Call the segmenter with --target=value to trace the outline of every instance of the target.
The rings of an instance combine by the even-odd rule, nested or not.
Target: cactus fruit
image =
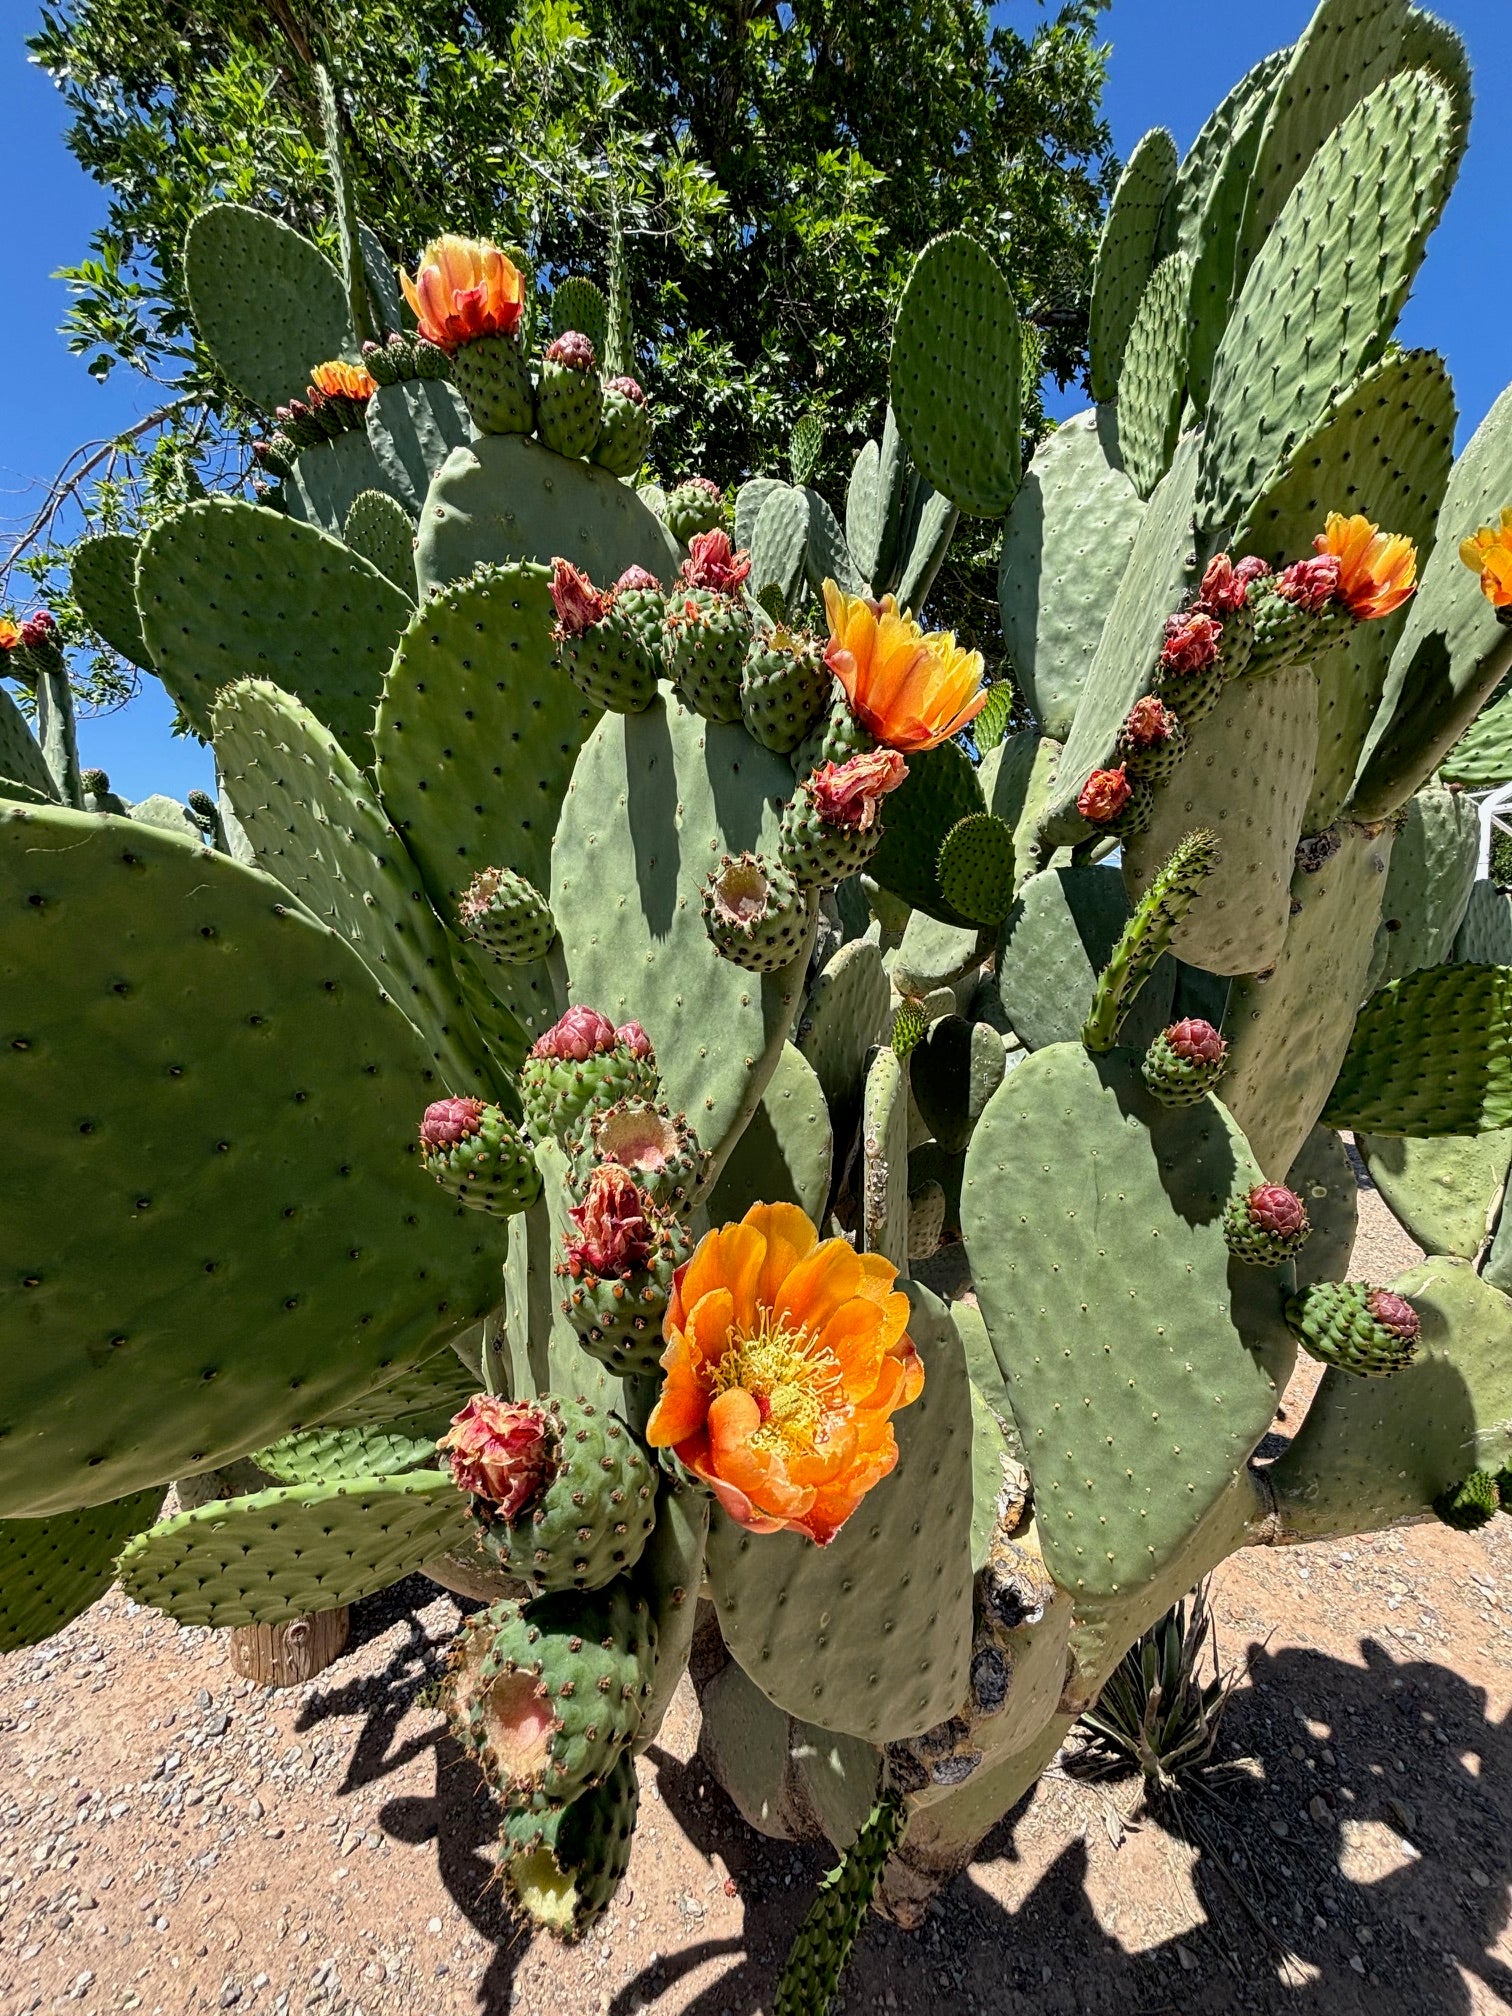
[[[528,362],[518,336],[499,333],[481,336],[458,347],[451,355],[451,377],[478,432],[491,435],[529,434],[535,424],[535,399]]]
[[[608,380],[604,387],[600,428],[590,459],[612,475],[623,478],[633,476],[643,463],[650,445],[653,429],[645,394],[636,380],[626,375],[619,375]]]
[[[725,856],[706,878],[702,898],[704,922],[709,938],[719,955],[753,972],[774,972],[792,963],[804,943],[810,917],[810,896],[780,863],[748,851],[736,857]]]
[[[1164,782],[1176,769],[1186,746],[1186,736],[1180,720],[1173,710],[1152,693],[1136,701],[1120,731],[1115,754],[1130,779],[1153,785]]]
[[[600,1588],[637,1563],[655,1521],[656,1479],[635,1437],[618,1417],[586,1402],[549,1395],[539,1402],[507,1403],[482,1395],[469,1402],[439,1446],[447,1453],[458,1487],[469,1492],[483,1550],[505,1571],[541,1593]]]
[[[653,1376],[662,1352],[661,1324],[677,1268],[687,1259],[692,1247],[682,1226],[672,1213],[657,1206],[623,1166],[608,1161],[594,1167],[582,1190],[581,1201],[571,1206],[555,1273],[561,1289],[561,1308],[588,1353],[617,1376]]]
[[[570,1009],[534,1043],[520,1071],[520,1092],[530,1133],[538,1142],[552,1136],[565,1142],[592,1110],[606,1108],[626,1097],[654,1098],[659,1082],[652,1045],[639,1023],[628,1023],[618,1028],[596,1010],[580,1006]]]
[[[1458,1531],[1475,1531],[1490,1522],[1502,1505],[1497,1478],[1485,1469],[1478,1469],[1434,1498],[1433,1511],[1443,1523]]]
[[[882,840],[882,802],[907,776],[906,760],[894,750],[880,748],[836,764],[822,765],[798,785],[782,815],[779,861],[803,890],[832,885],[864,869]]]
[[[656,697],[657,683],[664,671],[662,630],[663,600],[653,577],[645,575],[646,584],[597,591],[585,575],[563,558],[554,559],[551,589],[557,620],[553,632],[561,662],[577,689],[594,705],[615,712],[642,713]]]
[[[1151,1043],[1142,1067],[1142,1076],[1150,1092],[1161,1104],[1174,1107],[1197,1104],[1219,1084],[1227,1064],[1228,1046],[1216,1028],[1202,1018],[1186,1017],[1164,1029]]]
[[[741,715],[748,733],[777,754],[792,754],[828,708],[832,679],[818,642],[803,632],[781,626],[755,635],[748,649],[741,681]]]
[[[838,680],[831,679],[828,706],[792,752],[793,769],[800,781],[825,764],[842,764],[853,756],[869,751],[876,746],[875,739],[856,717]]]
[[[726,513],[723,495],[717,484],[704,477],[694,476],[685,479],[667,494],[662,517],[667,529],[680,544],[688,544],[693,537],[726,526]]]
[[[453,1097],[432,1102],[426,1109],[420,1125],[419,1135],[424,1166],[443,1188],[469,1207],[502,1218],[529,1208],[539,1193],[540,1182],[527,1146],[510,1118],[497,1106],[474,1097]]]
[[[498,1870],[513,1908],[535,1925],[569,1944],[586,1936],[612,1900],[628,1868],[639,1799],[638,1783],[633,1758],[627,1749],[605,1776],[564,1804],[505,1816],[498,1852]]]
[[[458,921],[467,936],[486,948],[503,965],[524,965],[543,958],[556,938],[556,926],[546,899],[521,875],[504,866],[480,870],[458,900]]]
[[[645,1099],[630,1099],[590,1113],[584,1131],[568,1144],[576,1171],[585,1177],[595,1164],[613,1164],[627,1171],[652,1203],[666,1210],[687,1212],[702,1189],[710,1161],[682,1116],[673,1114],[665,1103],[655,1104]]]
[[[605,1777],[636,1735],[654,1671],[655,1639],[648,1608],[621,1576],[598,1591],[548,1594],[524,1604],[501,1602],[470,1618],[455,1646],[442,1690],[442,1704],[456,1741],[473,1754],[506,1807],[516,1811],[545,1811]]]
[[[555,452],[569,458],[587,457],[598,438],[603,410],[603,389],[591,340],[579,331],[566,331],[548,345],[541,364],[536,391],[536,428],[541,441]]]
[[[1225,1235],[1230,1251],[1245,1264],[1269,1267],[1296,1256],[1312,1231],[1303,1200],[1283,1185],[1257,1185],[1232,1201],[1225,1218]]]
[[[1300,1343],[1312,1356],[1340,1370],[1368,1377],[1389,1376],[1409,1365],[1417,1351],[1421,1319],[1412,1303],[1398,1294],[1357,1282],[1322,1282],[1288,1299],[1285,1319]]]
[[[748,554],[734,552],[724,530],[716,528],[693,536],[680,579],[667,600],[664,615],[664,649],[669,671],[683,704],[710,721],[733,724],[741,719],[741,682],[745,658],[755,632],[752,619],[739,594],[751,568]]]

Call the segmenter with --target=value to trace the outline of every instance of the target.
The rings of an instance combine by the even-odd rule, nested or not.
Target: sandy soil
[[[0,1664],[0,2016],[46,2011],[319,2011],[321,2016],[537,2016],[744,2016],[763,2009],[824,1857],[762,1840],[743,1825],[697,1758],[694,1708],[686,1687],[642,1769],[643,1801],[630,1880],[588,1944],[565,1952],[511,1924],[491,1879],[492,1808],[424,1696],[462,1612],[455,1600],[418,1577],[356,1608],[351,1650],[307,1687],[264,1695],[232,1675],[222,1638],[176,1627],[113,1593],[51,1643]],[[872,1921],[845,1984],[845,2010],[1060,2016],[1147,2016],[1240,2010],[1330,2016],[1446,2016],[1512,2009],[1512,1519],[1466,1537],[1433,1524],[1373,1539],[1238,1556],[1215,1579],[1222,1656],[1249,1664],[1223,1729],[1228,1779],[1189,1804],[1183,1828],[1141,1815],[1133,1783],[1080,1781],[1062,1759],[990,1839],[915,1936]],[[1356,1271],[1390,1274],[1413,1255],[1368,1193]]]

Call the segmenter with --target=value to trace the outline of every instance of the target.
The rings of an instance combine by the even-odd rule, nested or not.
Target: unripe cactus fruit
[[[1130,779],[1155,784],[1168,778],[1177,767],[1186,746],[1186,736],[1179,718],[1157,695],[1143,696],[1135,703],[1120,732],[1115,753]]]
[[[881,801],[905,780],[908,764],[898,751],[880,748],[852,757],[842,764],[824,764],[798,786],[782,813],[778,858],[801,888],[831,886],[863,869],[880,844],[883,832]]]
[[[554,1271],[563,1290],[562,1309],[590,1354],[619,1376],[654,1376],[662,1350],[661,1324],[676,1270],[690,1255],[692,1245],[677,1218],[656,1206],[625,1169],[613,1162],[593,1167],[579,1202],[568,1211],[572,1229],[563,1234],[562,1253]]]
[[[426,1108],[419,1130],[425,1169],[461,1203],[501,1218],[528,1208],[540,1193],[540,1178],[528,1148],[511,1119],[498,1107],[473,1097],[439,1099]]]
[[[1305,1349],[1322,1362],[1361,1376],[1387,1376],[1408,1366],[1416,1352],[1420,1323],[1416,1309],[1405,1297],[1358,1282],[1318,1283],[1287,1301],[1286,1321]]]
[[[603,391],[592,341],[580,331],[566,331],[550,343],[541,362],[536,395],[536,426],[541,441],[553,451],[573,460],[587,455],[598,440],[603,404]]]
[[[589,1114],[585,1128],[569,1146],[576,1171],[585,1182],[594,1164],[614,1164],[626,1170],[653,1203],[668,1210],[688,1210],[704,1181],[709,1159],[681,1115],[673,1115],[666,1105],[638,1099],[622,1101]]]
[[[545,956],[557,934],[548,902],[525,877],[504,866],[480,870],[458,901],[458,917],[465,934],[485,947],[501,964],[526,964]]]
[[[1167,618],[1156,683],[1159,697],[1176,712],[1188,732],[1215,705],[1229,670],[1219,652],[1225,627],[1200,607],[1179,612]]]
[[[820,643],[804,632],[781,627],[754,636],[747,652],[741,683],[741,716],[750,735],[777,754],[788,754],[796,749],[827,709],[832,680]]]
[[[596,1010],[580,1006],[571,1009],[535,1043],[520,1070],[520,1091],[530,1132],[539,1141],[552,1134],[565,1142],[577,1130],[586,1113],[626,1097],[654,1098],[659,1082],[651,1044],[639,1024],[629,1023],[618,1029]]]
[[[850,757],[876,747],[875,739],[854,714],[840,681],[831,679],[828,710],[817,721],[793,752],[792,759],[795,774],[801,781],[826,763],[842,764]]]
[[[1249,1265],[1273,1266],[1297,1254],[1312,1230],[1302,1199],[1283,1185],[1261,1184],[1231,1202],[1225,1218],[1225,1236],[1231,1253]]]
[[[1142,1067],[1143,1080],[1154,1097],[1164,1106],[1179,1107],[1198,1103],[1220,1081],[1227,1063],[1228,1046],[1216,1028],[1202,1018],[1184,1018],[1163,1031],[1152,1041]]]
[[[662,647],[663,600],[652,576],[644,575],[647,585],[598,591],[583,572],[561,557],[554,559],[551,591],[557,617],[553,633],[561,663],[580,692],[597,706],[625,714],[643,712],[656,696],[657,684],[665,669]]]
[[[781,865],[747,851],[736,857],[725,856],[706,879],[702,898],[705,927],[719,955],[753,972],[776,971],[791,963],[803,945],[809,921],[810,897]]]
[[[609,380],[604,388],[600,429],[590,459],[611,474],[621,478],[633,475],[645,458],[652,435],[652,421],[644,392],[633,378],[622,375]]]
[[[719,486],[706,477],[688,477],[668,494],[662,520],[675,539],[685,545],[696,535],[724,525],[726,517],[723,496]]]

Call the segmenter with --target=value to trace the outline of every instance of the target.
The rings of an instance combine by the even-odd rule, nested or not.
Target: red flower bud
[[[823,822],[857,831],[869,831],[876,819],[880,799],[899,787],[909,773],[905,759],[897,750],[881,747],[855,756],[840,764],[825,763],[808,779],[807,788],[812,802]]]
[[[1273,1184],[1255,1186],[1248,1194],[1247,1203],[1249,1216],[1252,1224],[1279,1237],[1289,1237],[1301,1231],[1308,1221],[1303,1201],[1285,1186]]]
[[[1278,576],[1276,592],[1293,605],[1310,613],[1320,612],[1334,596],[1339,584],[1341,561],[1336,554],[1325,554],[1295,562]]]
[[[531,1403],[511,1403],[487,1394],[473,1397],[453,1419],[451,1429],[438,1445],[448,1456],[457,1488],[490,1502],[506,1522],[515,1522],[531,1510],[545,1493],[557,1470],[556,1435],[546,1411]]]
[[[1093,823],[1106,823],[1117,817],[1129,802],[1132,792],[1124,766],[1120,765],[1115,768],[1093,772],[1078,797],[1077,808],[1082,817]]]
[[[1403,1342],[1414,1341],[1419,1337],[1421,1327],[1419,1314],[1413,1304],[1403,1297],[1385,1289],[1373,1289],[1367,1297],[1367,1306],[1373,1317]]]
[[[632,1055],[639,1060],[654,1061],[653,1046],[648,1034],[638,1022],[632,1020],[616,1029],[615,1035],[619,1044],[629,1050]]]
[[[730,593],[747,579],[751,566],[750,553],[734,550],[728,534],[720,527],[697,535],[689,540],[689,557],[682,565],[681,578],[688,587]]]
[[[27,617],[20,626],[20,643],[25,647],[33,649],[56,642],[58,630],[57,621],[48,610],[39,610]]]
[[[588,1272],[599,1277],[628,1277],[644,1265],[651,1254],[652,1234],[645,1215],[646,1200],[628,1171],[616,1163],[603,1163],[593,1170],[584,1202],[568,1211],[579,1236],[564,1235],[563,1246],[570,1274],[576,1279]]]
[[[1166,621],[1166,638],[1161,654],[1161,664],[1175,674],[1188,674],[1208,668],[1216,659],[1223,626],[1201,610],[1169,616]]]
[[[577,331],[566,331],[555,339],[546,349],[545,358],[547,362],[561,363],[576,371],[592,372],[596,365],[594,346],[587,335]]]
[[[1220,1062],[1226,1053],[1227,1045],[1217,1029],[1203,1018],[1184,1018],[1165,1030],[1166,1041],[1178,1057],[1190,1063],[1214,1064]]]
[[[646,405],[646,395],[637,381],[628,375],[620,375],[608,380],[607,389],[618,392],[638,406]]]
[[[560,637],[579,637],[602,619],[608,610],[613,596],[595,590],[588,576],[563,558],[553,559],[553,574],[550,590],[557,615],[556,634]]]
[[[576,1005],[567,1011],[556,1024],[539,1038],[529,1053],[531,1057],[581,1062],[594,1055],[613,1049],[618,1039],[614,1025],[595,1009]]]
[[[661,584],[655,576],[642,567],[632,565],[625,570],[615,583],[615,592],[635,590],[651,590],[660,592]]]
[[[454,1097],[432,1102],[426,1109],[420,1125],[420,1140],[425,1147],[435,1149],[451,1147],[477,1134],[480,1130],[486,1103],[474,1097]]]

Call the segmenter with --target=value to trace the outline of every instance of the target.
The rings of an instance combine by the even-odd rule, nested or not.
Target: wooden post
[[[346,1607],[308,1614],[279,1625],[252,1625],[235,1627],[231,1633],[231,1663],[237,1674],[265,1687],[280,1688],[301,1684],[325,1670],[345,1650],[350,1634],[350,1610]]]

